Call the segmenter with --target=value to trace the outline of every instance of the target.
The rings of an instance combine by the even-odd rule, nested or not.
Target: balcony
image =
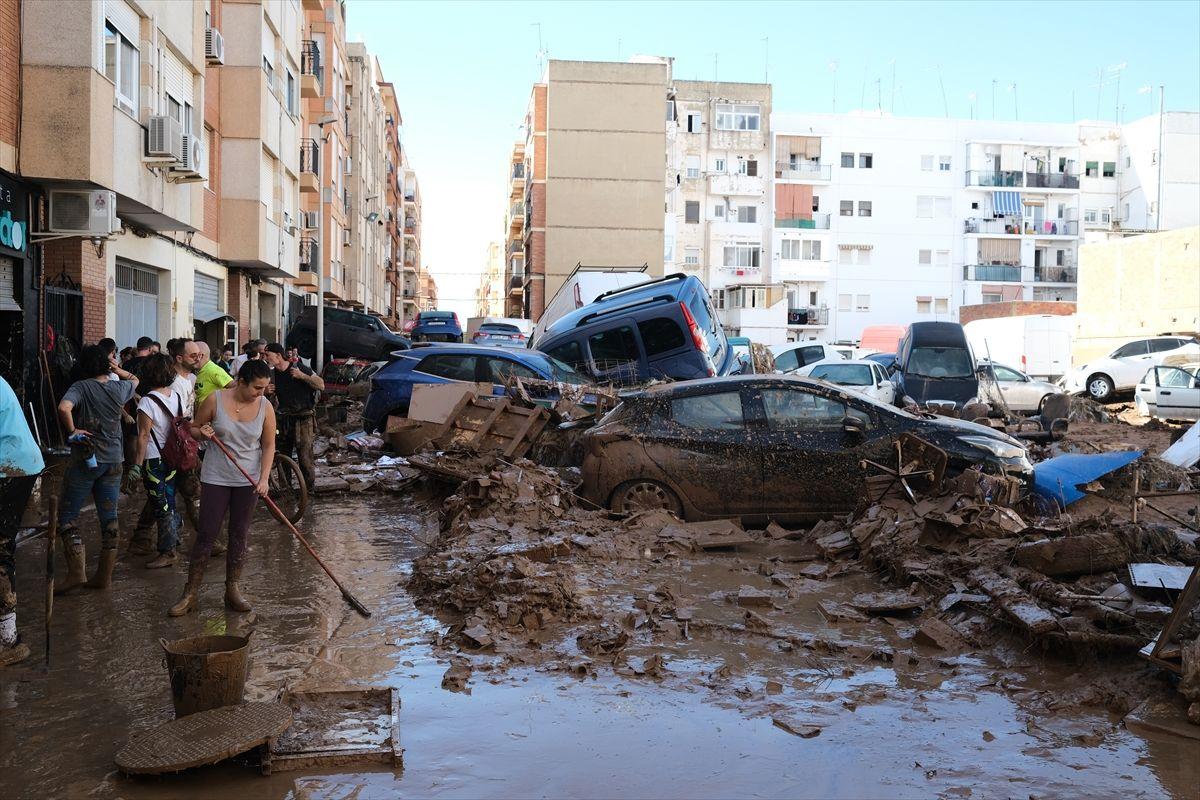
[[[1076,267],[1064,265],[1054,265],[1050,266],[1034,266],[1034,282],[1045,283],[1054,283],[1073,284],[1077,283],[1078,271]]]
[[[519,228],[524,221],[524,203],[514,203],[511,207],[509,213],[509,221],[510,227]]]
[[[301,47],[301,97],[306,98],[318,98],[322,96],[323,67],[318,43],[313,40],[303,40]]]
[[[1079,189],[1079,176],[1068,172],[1026,172],[1025,174],[1025,186],[1029,188],[1062,189]]]
[[[810,218],[782,219],[776,219],[774,227],[778,229],[827,230],[830,226],[831,215],[827,213],[813,213]]]
[[[776,162],[775,173],[777,179],[804,182],[826,182],[831,180],[831,165],[822,164],[818,161],[803,160],[798,161],[790,161]]]
[[[713,173],[708,175],[709,192],[713,194],[727,196],[751,196],[762,195],[765,190],[765,182],[762,176],[734,173]]]
[[[1016,188],[1022,187],[1024,175],[1023,171],[1007,170],[1002,171],[990,170],[974,170],[966,172],[966,186]]]
[[[320,192],[319,179],[319,166],[320,160],[319,143],[313,139],[303,138],[300,145],[300,166],[299,185],[302,193],[316,193]]]
[[[510,297],[519,297],[523,293],[524,277],[522,274],[514,274],[509,278],[508,289],[508,293]]]
[[[990,264],[977,264],[975,265],[963,265],[963,281],[1012,282],[1022,282],[1022,267],[1018,265]]]
[[[787,326],[809,326],[822,327],[828,325],[828,307],[811,307],[789,308],[787,314]]]
[[[1078,221],[1069,219],[1034,220],[1025,219],[1025,230],[1027,235],[1033,235],[1038,237],[1057,236],[1078,237]]]
[[[969,218],[964,221],[964,233],[969,234],[1006,235],[1020,235],[1022,231],[1022,220],[1017,217],[1006,217],[998,219]]]
[[[406,217],[404,221],[404,234],[406,235],[415,236],[416,230],[416,220],[412,217]]]
[[[778,280],[787,281],[813,281],[820,282],[829,280],[832,276],[831,259],[802,260],[780,259],[778,266],[777,273],[774,277]]]

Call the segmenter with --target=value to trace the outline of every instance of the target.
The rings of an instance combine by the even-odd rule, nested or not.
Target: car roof
[[[786,384],[797,384],[820,389],[828,389],[830,384],[814,379],[787,374],[768,375],[760,374],[751,375],[731,375],[682,381],[669,382],[656,384],[622,396],[634,397],[641,396],[663,398],[690,392],[696,389],[709,387],[738,388],[744,385],[757,385],[766,386]]]
[[[498,348],[494,346],[469,344],[419,343],[412,348],[403,352],[406,356],[420,358],[433,354],[462,355],[487,355],[508,357],[518,359],[522,356],[530,356],[544,359],[549,358],[546,354],[537,350],[512,348]]]
[[[880,366],[878,362],[866,359],[825,359],[806,366],[805,368],[823,365],[844,366],[854,365],[867,366]]]
[[[826,342],[818,341],[809,340],[797,342],[789,342],[781,344],[772,345],[768,348],[772,354],[778,355],[805,346],[821,346],[824,348],[834,349],[832,345]]]
[[[593,315],[611,312],[626,306],[643,303],[658,296],[670,297],[663,302],[678,301],[686,290],[698,288],[702,291],[704,287],[696,277],[678,274],[630,286],[615,291],[611,296],[600,298],[593,302],[565,314],[550,325],[542,335],[543,339],[569,331],[591,322],[585,318]],[[630,309],[631,313],[646,307],[642,305],[635,309]]]
[[[914,322],[910,327],[908,333],[914,346],[930,347],[949,346],[958,346],[966,343],[965,332],[960,323],[928,321],[930,322]]]

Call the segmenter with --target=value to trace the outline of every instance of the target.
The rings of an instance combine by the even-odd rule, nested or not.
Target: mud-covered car
[[[894,442],[905,432],[922,438],[948,453],[948,476],[976,464],[988,473],[1016,475],[1029,486],[1034,472],[1024,447],[1015,439],[985,426],[950,418],[924,418],[825,383],[799,377],[751,375],[664,384],[624,396],[621,403],[584,436],[583,495],[592,502],[621,512],[665,508],[689,520],[740,517],[749,524],[767,521],[809,521],[853,510],[865,501],[865,473],[859,462],[895,463]]]

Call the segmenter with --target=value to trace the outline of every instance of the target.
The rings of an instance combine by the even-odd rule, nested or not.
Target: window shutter
[[[123,0],[104,0],[104,13],[107,20],[115,28],[137,48],[140,44],[140,18],[137,12]]]
[[[163,90],[182,104],[186,103],[192,107],[194,119],[196,114],[196,106],[193,95],[193,76],[189,68],[168,48],[164,47],[161,51],[162,57],[161,76]],[[184,132],[190,134],[192,130]]]

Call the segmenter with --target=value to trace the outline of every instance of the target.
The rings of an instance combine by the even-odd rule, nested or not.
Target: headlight
[[[957,437],[959,441],[975,447],[987,450],[1000,458],[1017,458],[1025,455],[1025,449],[1019,446],[1009,444],[989,437],[968,435]]]

